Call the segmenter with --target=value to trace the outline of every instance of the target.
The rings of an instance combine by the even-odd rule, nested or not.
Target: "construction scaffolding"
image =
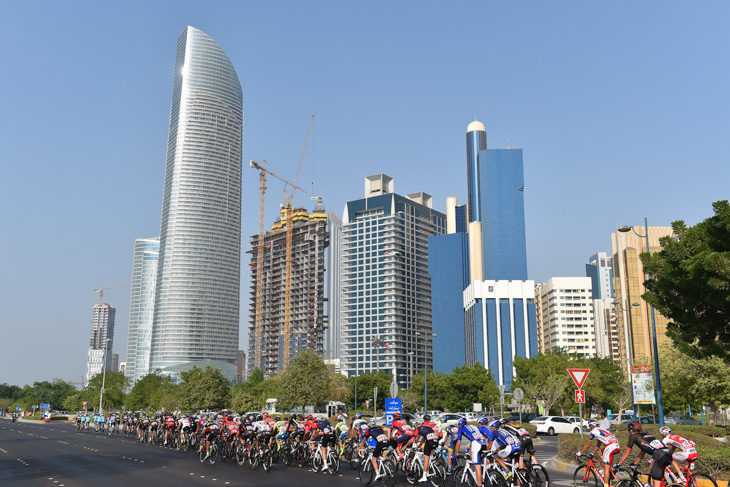
[[[321,206],[310,214],[305,208],[282,207],[280,217],[266,234],[261,245],[258,234],[251,237],[250,264],[251,269],[248,368],[249,374],[256,368],[262,369],[266,378],[283,370],[287,363],[302,350],[309,349],[321,355],[324,347],[324,295],[325,249],[329,244],[326,212]],[[256,334],[257,314],[261,335]]]

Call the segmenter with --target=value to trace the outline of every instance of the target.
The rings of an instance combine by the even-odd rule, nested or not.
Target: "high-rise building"
[[[111,372],[118,372],[119,370],[119,354],[113,352],[112,357],[110,369]]]
[[[251,236],[251,275],[250,294],[248,370],[253,373],[254,368],[261,368],[267,377],[282,371],[288,362],[303,350],[311,350],[322,356],[324,350],[324,293],[325,249],[329,243],[327,229],[327,217],[324,209],[315,209],[310,215],[305,208],[295,208],[291,213],[291,222],[287,221],[287,208],[282,208],[280,217],[265,235],[263,249],[263,268],[258,270],[259,235]],[[257,306],[257,289],[259,272],[263,272],[261,305]],[[256,338],[256,315],[258,309],[261,313],[260,336]],[[288,224],[293,225],[289,233]]]
[[[542,333],[543,352],[549,352],[559,348],[573,354],[578,354],[588,357],[596,357],[596,337],[591,282],[590,277],[551,277],[548,281],[537,286],[536,290],[537,308],[541,311],[537,316],[538,323],[537,327]]]
[[[469,222],[482,221],[481,214],[481,195],[482,187],[480,184],[480,166],[478,158],[480,152],[487,149],[487,137],[485,126],[480,122],[476,120],[468,125],[466,134],[467,162],[467,173],[468,195],[467,217]]]
[[[651,309],[641,296],[645,293],[644,282],[646,278],[643,272],[643,266],[639,258],[640,253],[646,252],[645,227],[635,227],[632,232],[616,232],[611,234],[615,302],[617,303],[617,324],[621,345],[621,365],[624,370],[628,370],[629,365],[652,365],[652,342]],[[657,252],[661,250],[659,238],[673,235],[672,227],[648,227],[649,243],[651,252]],[[656,333],[659,346],[671,344],[666,334],[667,319],[655,310]]]
[[[342,340],[341,333],[341,303],[340,299],[341,287],[341,261],[340,263],[342,240],[342,220],[333,212],[329,210],[327,224],[330,242],[327,253],[327,273],[326,277],[327,295],[327,312],[326,319],[327,329],[325,337],[325,359],[340,361]]]
[[[395,372],[398,383],[404,386],[410,376],[425,367],[432,368],[432,356],[431,281],[429,274],[428,238],[445,232],[446,219],[444,214],[433,210],[431,196],[422,192],[402,196],[395,193],[393,178],[383,174],[365,177],[365,198],[346,202],[342,221],[341,320],[342,349],[341,354],[341,367],[344,374],[354,376],[362,372],[386,371]]]
[[[150,372],[149,366],[151,339],[154,311],[156,281],[158,266],[159,244],[159,237],[153,238],[142,238],[136,239],[134,245],[132,279],[130,303],[128,340],[127,344],[125,376],[130,380],[130,387]]]
[[[92,312],[92,322],[90,344],[87,359],[87,365],[86,382],[90,381],[92,377],[106,369],[111,371],[112,359],[112,354],[116,309],[105,303],[94,305]]]
[[[606,252],[599,252],[589,257],[589,262],[585,265],[586,271],[586,277],[590,277],[592,286],[593,299],[613,298],[613,279],[612,260]]]
[[[229,58],[217,43],[205,33],[193,27],[187,27],[178,37],[164,184],[158,268],[150,354],[150,370],[162,369],[205,361],[219,362],[232,366],[234,376],[239,339],[241,220],[243,98],[239,79]]]
[[[613,297],[607,297],[609,298],[593,299],[593,305],[595,325],[596,347],[596,353],[599,358],[609,358],[620,364],[621,356],[621,350],[619,332],[617,324],[617,306],[615,306]]]

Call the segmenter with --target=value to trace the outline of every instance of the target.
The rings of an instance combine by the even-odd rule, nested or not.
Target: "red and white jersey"
[[[414,435],[414,431],[412,427],[406,421],[401,419],[401,420],[394,421],[391,425],[391,429],[393,429],[401,435]]]
[[[662,441],[668,447],[673,446],[683,451],[694,450],[696,446],[694,442],[679,435],[675,434],[667,435]]]
[[[589,434],[589,439],[595,439],[604,445],[604,447],[615,444],[618,445],[618,440],[613,434],[606,430],[598,428],[593,428]]]
[[[190,421],[188,417],[183,417],[177,421],[179,422],[181,428],[189,428],[190,426]]]

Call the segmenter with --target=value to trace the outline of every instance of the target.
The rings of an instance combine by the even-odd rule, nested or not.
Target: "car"
[[[639,418],[639,422],[642,424],[658,424],[656,418],[653,416],[642,416],[640,417]]]
[[[523,422],[530,422],[538,417],[535,413],[522,413],[521,418]],[[512,413],[506,420],[511,423],[515,423],[520,421],[520,417],[519,413]]]
[[[565,416],[565,418],[569,420],[571,423],[582,426],[583,431],[588,431],[588,421],[575,416]]]
[[[446,424],[451,425],[456,425],[460,419],[465,419],[469,420],[465,415],[452,413],[444,413],[438,417],[442,418],[441,423],[442,425]]]
[[[675,415],[666,417],[665,418],[665,424],[674,425],[700,425],[701,422],[692,418],[691,416],[687,415]]]
[[[631,413],[622,413],[621,416],[621,424],[626,424],[633,421],[638,421],[638,417]],[[618,413],[613,413],[607,416],[610,425],[614,425],[619,424],[618,417]]]
[[[537,427],[537,434],[547,434],[551,436],[560,433],[581,433],[578,425],[572,423],[566,418],[558,416],[541,416],[529,422]]]

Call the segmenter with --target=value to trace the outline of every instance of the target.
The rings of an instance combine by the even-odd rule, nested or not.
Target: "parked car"
[[[455,425],[457,424],[459,420],[463,418],[468,420],[465,416],[461,414],[450,413],[446,413],[439,416],[442,418],[446,417],[446,421],[442,420],[442,424]]]
[[[669,425],[700,425],[701,422],[692,418],[691,416],[687,415],[675,415],[666,417],[665,418],[665,423]]]
[[[556,416],[542,416],[530,421],[530,424],[536,425],[538,434],[547,434],[551,436],[560,433],[580,433],[579,426],[570,422],[567,418]]]
[[[522,422],[530,422],[538,417],[535,413],[522,413]],[[507,421],[511,423],[514,422],[519,422],[520,418],[520,417],[519,413],[512,413],[507,419]]]
[[[639,418],[639,422],[643,424],[658,424],[656,418],[653,416],[642,416],[640,417]]]
[[[622,413],[621,416],[621,424],[626,424],[632,421],[638,421],[639,418],[633,414],[629,413]],[[609,424],[613,425],[618,424],[618,413],[613,413],[607,416]]]
[[[576,425],[581,425],[583,431],[588,431],[588,421],[575,416],[565,416],[565,418],[569,420],[572,423]]]

